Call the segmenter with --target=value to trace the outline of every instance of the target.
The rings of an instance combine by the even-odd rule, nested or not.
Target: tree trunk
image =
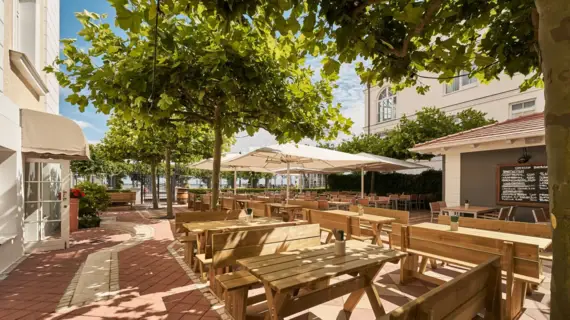
[[[215,106],[214,129],[215,136],[214,149],[213,161],[212,184],[212,190],[211,205],[212,211],[216,211],[217,207],[220,185],[220,176],[221,156],[221,152],[223,140],[222,134],[221,119],[221,110],[220,106]]]
[[[140,184],[140,190],[141,204],[144,204],[144,199],[145,195],[144,190],[144,180],[142,174],[142,173],[139,174]]]
[[[157,182],[157,178],[156,169],[157,171],[156,162],[152,160],[151,165],[151,179],[152,197],[153,209],[157,209],[159,208],[158,203],[159,203],[158,194]]]
[[[166,193],[167,207],[166,211],[168,220],[169,219],[174,219],[173,209],[172,204],[173,197],[171,187],[171,163],[170,165],[171,152],[170,148],[167,147],[165,153],[165,187]]]
[[[570,261],[568,257],[570,250],[570,161],[570,87],[570,5],[568,0],[535,0],[539,16],[538,32],[545,87],[545,117],[547,158],[549,185],[550,210],[553,232],[553,258],[551,290],[551,319],[555,320],[570,319]]]

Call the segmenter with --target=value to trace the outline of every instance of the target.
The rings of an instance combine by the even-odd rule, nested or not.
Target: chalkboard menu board
[[[547,165],[538,164],[518,164],[516,165],[499,165],[497,169],[497,203],[501,205],[517,205],[540,206],[547,206],[549,201]]]

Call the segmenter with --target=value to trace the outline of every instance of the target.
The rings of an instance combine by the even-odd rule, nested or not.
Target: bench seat
[[[230,291],[246,287],[248,288],[261,282],[253,275],[249,272],[245,270],[241,270],[230,273],[215,276],[217,281],[225,290]]]

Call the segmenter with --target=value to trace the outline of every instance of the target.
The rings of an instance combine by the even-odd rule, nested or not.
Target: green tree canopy
[[[313,72],[302,65],[304,61],[297,47],[303,44],[291,35],[282,35],[276,39],[271,32],[260,31],[248,23],[236,23],[222,24],[216,16],[209,15],[203,6],[197,6],[195,10],[187,11],[183,0],[165,1],[163,6],[157,8],[155,3],[137,0],[110,0],[117,12],[116,24],[125,31],[126,36],[116,35],[99,14],[85,12],[76,14],[83,27],[78,34],[91,46],[87,53],[78,49],[73,39],[64,39],[63,55],[54,62],[65,65],[65,70],[56,71],[51,68],[46,69],[55,73],[61,86],[70,88],[74,92],[65,100],[83,110],[90,102],[103,114],[118,110],[125,120],[135,119],[141,123],[153,122],[162,125],[170,122],[203,123],[214,127],[215,136],[213,184],[214,194],[212,201],[215,206],[219,177],[222,137],[230,137],[238,131],[246,131],[251,135],[261,128],[274,135],[279,142],[298,141],[305,137],[319,140],[335,137],[339,131],[347,131],[353,122],[340,116],[340,106],[333,106],[330,80],[333,76],[312,81]],[[157,61],[155,69],[153,53],[157,44]]]

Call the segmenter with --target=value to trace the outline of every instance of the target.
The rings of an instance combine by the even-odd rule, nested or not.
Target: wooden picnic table
[[[461,219],[459,219],[459,226],[458,231],[452,231],[456,233],[484,237],[506,241],[530,244],[534,245],[538,245],[539,249],[544,250],[551,245],[553,239],[535,237],[502,232],[471,228],[461,227]],[[446,231],[450,231],[449,225],[430,223],[427,222],[414,225],[414,227],[418,227],[435,230]]]
[[[293,221],[295,217],[296,212],[301,210],[303,206],[299,205],[288,204],[278,203],[271,203],[270,205],[269,203],[270,209],[270,216],[274,214],[274,212],[277,216],[280,212],[284,212],[287,216],[287,220],[289,221]]]
[[[264,286],[270,313],[267,318],[274,320],[283,318],[350,293],[343,307],[346,312],[352,312],[363,295],[366,293],[376,317],[383,316],[385,312],[374,284],[374,279],[386,262],[398,262],[406,254],[402,252],[384,248],[354,240],[347,240],[346,245],[346,256],[334,256],[334,244],[321,245],[291,252],[287,252],[243,259],[236,261],[243,267],[260,280]],[[352,274],[352,278],[333,284],[329,284],[331,279],[344,274]],[[306,294],[296,295],[297,289],[311,287],[315,289]]]
[[[233,220],[208,221],[200,222],[194,222],[184,223],[183,225],[190,233],[201,234],[209,230],[223,230],[228,229],[233,231],[244,230],[264,226],[276,226],[274,227],[296,224],[300,224],[307,223],[307,221],[300,220],[293,222],[286,222],[281,219],[268,217],[258,217],[250,220],[241,219]]]
[[[476,219],[478,214],[482,214],[487,213],[494,212],[498,210],[496,207],[473,206],[470,205],[469,208],[465,208],[464,204],[463,206],[459,206],[440,208],[441,212],[447,212],[450,214],[457,214],[465,213],[473,215]]]
[[[336,214],[357,218],[362,222],[363,221],[367,222],[371,225],[372,231],[374,235],[371,243],[376,243],[378,246],[383,247],[383,244],[380,236],[383,224],[392,222],[396,220],[395,218],[366,214],[361,215],[357,212],[348,211],[344,210],[330,210],[326,211]]]

